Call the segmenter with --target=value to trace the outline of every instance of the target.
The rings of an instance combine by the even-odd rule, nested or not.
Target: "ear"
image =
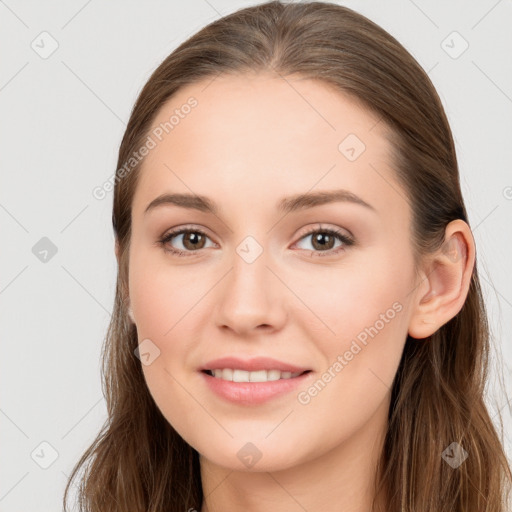
[[[129,297],[125,297],[124,300],[125,303],[127,308],[127,313],[131,321],[135,324],[135,321],[130,303]],[[115,253],[117,262],[119,268],[120,256],[120,248],[119,243],[117,237],[115,240]]]
[[[135,324],[136,323],[134,318],[132,309],[130,305],[128,303],[127,312],[127,313],[132,322],[133,323]]]
[[[462,308],[467,296],[475,262],[475,243],[469,226],[460,218],[449,223],[446,228],[444,243],[434,254],[428,255],[421,272],[422,281],[417,288],[408,330],[409,335],[414,338],[423,339],[433,334],[443,325],[457,315]]]

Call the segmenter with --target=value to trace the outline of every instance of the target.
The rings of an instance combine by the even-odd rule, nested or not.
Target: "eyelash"
[[[315,228],[302,235],[299,241],[308,236],[319,233],[332,235],[344,244],[336,249],[331,249],[327,251],[311,251],[311,255],[315,257],[333,256],[351,246],[355,243],[354,239],[335,230],[327,228],[319,228]],[[176,236],[187,233],[198,233],[202,236],[209,238],[205,232],[198,228],[184,227],[168,233],[158,240],[158,243],[163,247],[166,252],[171,253],[179,257],[191,257],[195,251],[185,251],[178,249],[166,247],[166,244],[172,240]]]

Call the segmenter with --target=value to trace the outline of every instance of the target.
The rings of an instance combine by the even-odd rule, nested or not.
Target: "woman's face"
[[[357,444],[379,435],[385,427],[391,388],[408,331],[416,285],[410,231],[411,211],[393,172],[389,146],[378,118],[320,81],[266,76],[222,76],[181,89],[160,111],[153,124],[133,204],[129,272],[129,295],[139,339],[143,371],[150,391],[162,413],[179,434],[205,458],[226,468],[261,471],[284,469],[351,446],[357,454]],[[296,378],[270,371],[271,382],[228,383],[229,370],[219,379],[203,372],[215,358],[234,357],[243,361],[219,363],[222,368],[243,370],[244,364],[262,356],[279,362],[263,362],[263,369],[274,370],[287,364],[309,372]],[[268,378],[268,374],[236,371],[236,378]],[[148,209],[150,203],[166,194],[186,195],[173,201],[161,201]],[[189,230],[159,243],[170,231]],[[214,208],[210,212],[198,195]]]

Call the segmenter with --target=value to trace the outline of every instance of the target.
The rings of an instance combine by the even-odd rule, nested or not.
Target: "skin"
[[[200,511],[368,511],[373,495],[372,486],[385,432],[392,384],[408,334],[419,339],[430,335],[462,309],[474,263],[474,242],[468,226],[458,219],[446,227],[446,244],[415,268],[411,240],[411,212],[404,191],[395,178],[384,123],[354,101],[319,81],[262,74],[219,77],[183,88],[161,108],[152,127],[164,122],[193,95],[199,103],[146,157],[133,202],[129,278],[129,299],[140,342],[149,338],[161,354],[143,369],[148,388],[166,419],[187,442],[199,452],[204,496]],[[302,388],[259,405],[248,406],[225,401],[210,391],[197,368],[213,358],[235,354],[245,358],[262,354],[314,370]],[[307,405],[298,402],[297,393],[309,389],[366,328],[373,325],[397,302],[402,308],[368,342]],[[350,202],[334,202],[284,215],[275,208],[278,201],[287,195],[345,188],[371,205],[375,210]],[[143,213],[148,204],[163,192],[192,193],[209,197],[220,209],[216,215],[169,204]],[[179,235],[165,245],[190,252],[184,258],[167,252],[158,241],[173,228],[192,224],[209,236],[202,244]],[[329,228],[354,235],[355,243],[334,254],[344,244],[337,239],[323,250],[306,231],[316,228]],[[367,146],[357,159],[350,162],[337,147],[352,132]],[[235,249],[250,234],[264,250],[256,260],[248,264]],[[262,455],[253,467],[247,467],[236,454],[250,441]]]

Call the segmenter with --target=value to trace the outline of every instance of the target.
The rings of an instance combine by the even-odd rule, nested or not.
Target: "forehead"
[[[261,74],[223,75],[183,87],[160,108],[148,133],[155,143],[143,163],[133,208],[142,211],[149,201],[163,192],[175,191],[219,196],[219,200],[231,199],[245,205],[250,201],[259,204],[270,201],[275,202],[284,195],[306,192],[313,189],[346,188],[364,198],[382,202],[382,188],[390,188],[389,180],[393,180],[389,144],[385,136],[386,127],[377,116],[352,98],[341,93],[332,86],[318,80]]]

